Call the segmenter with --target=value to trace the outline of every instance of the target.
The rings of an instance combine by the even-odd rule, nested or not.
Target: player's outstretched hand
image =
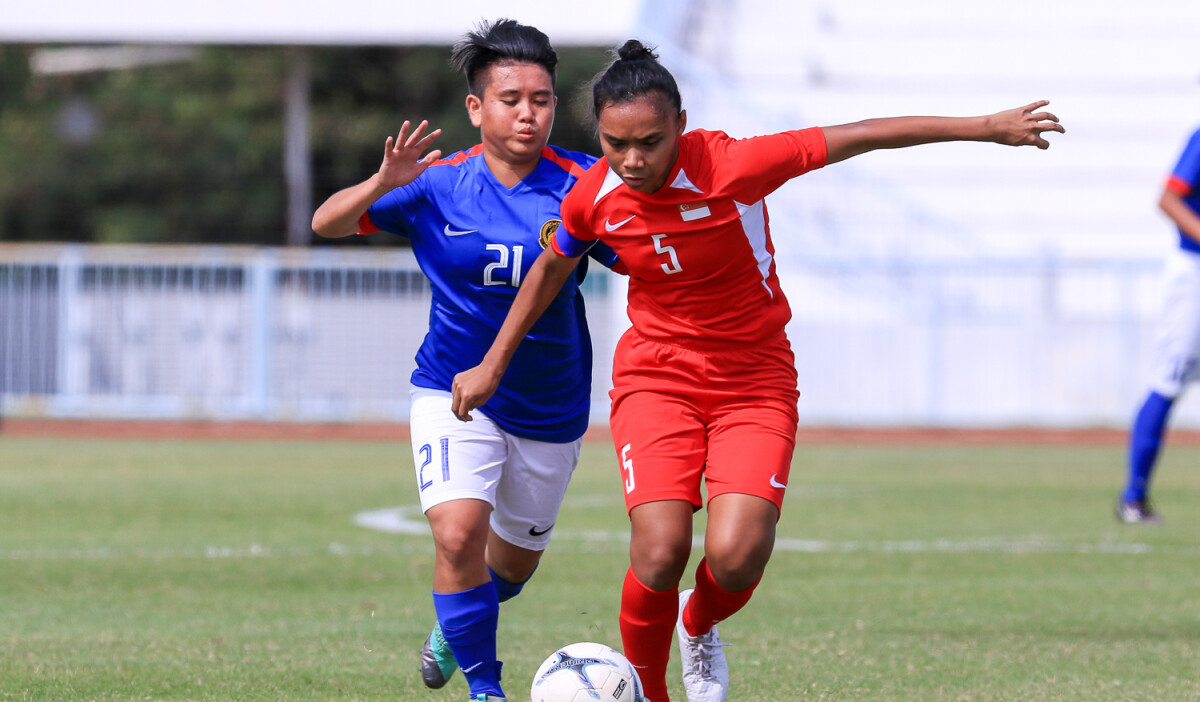
[[[1050,143],[1041,135],[1049,131],[1065,133],[1065,128],[1060,124],[1057,116],[1047,111],[1037,111],[1049,104],[1048,100],[1041,100],[1022,107],[1012,109],[997,113],[988,118],[993,130],[993,142],[1014,146],[1033,145],[1041,149],[1049,149]]]
[[[435,130],[426,135],[425,132],[428,128],[428,121],[423,121],[410,133],[411,123],[407,119],[402,125],[397,137],[388,137],[385,143],[384,158],[379,170],[379,182],[390,189],[409,184],[442,155],[440,150],[431,151],[423,157],[421,156],[441,133],[440,129]]]
[[[452,381],[452,411],[456,417],[462,421],[471,421],[470,412],[486,403],[496,391],[503,374],[492,371],[486,365],[482,364],[457,374]]]

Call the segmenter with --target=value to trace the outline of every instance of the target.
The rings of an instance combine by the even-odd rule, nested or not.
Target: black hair
[[[553,87],[556,77],[557,55],[546,35],[534,27],[520,24],[512,19],[499,19],[493,22],[482,21],[474,31],[468,33],[453,46],[450,61],[455,70],[464,73],[470,94],[480,96],[487,84],[481,82],[482,74],[493,65],[505,63],[531,63],[543,66],[549,73]]]
[[[592,83],[592,103],[593,115],[597,120],[602,109],[609,105],[626,103],[651,93],[661,93],[677,115],[682,110],[680,93],[674,77],[659,61],[654,49],[634,38],[625,42],[616,52],[616,60]]]

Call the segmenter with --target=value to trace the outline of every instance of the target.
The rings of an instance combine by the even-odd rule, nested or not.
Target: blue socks
[[[443,634],[468,682],[471,696],[482,694],[498,697],[505,697],[500,685],[501,662],[497,660],[496,645],[499,609],[499,602],[495,585],[491,581],[465,591],[445,594],[434,592],[433,597],[435,609]]]
[[[528,580],[518,583],[512,583],[500,577],[489,567],[488,570],[497,592],[499,602],[503,603],[519,594]]]
[[[1145,500],[1149,485],[1165,432],[1168,416],[1174,400],[1152,391],[1138,412],[1130,434],[1128,475],[1128,482],[1121,499],[1128,502]]]
[[[497,636],[499,604],[512,598],[521,592],[525,583],[512,583],[503,579],[489,568],[491,581],[465,591],[456,593],[433,593],[435,609],[442,632],[467,680],[471,696],[482,694],[504,698],[500,683],[502,663],[497,660]]]

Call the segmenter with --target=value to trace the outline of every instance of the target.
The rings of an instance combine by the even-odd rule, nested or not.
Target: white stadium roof
[[[627,38],[636,24],[641,0],[608,0],[601,8],[576,0],[507,0],[501,3],[478,0],[445,0],[441,2],[415,2],[411,0],[339,0],[330,3],[299,0],[207,0],[179,3],[156,0],[43,0],[7,3],[0,24],[0,43],[105,43],[110,42],[212,44],[369,45],[441,45],[451,43],[481,20],[508,17],[544,30],[556,45],[613,45]]]

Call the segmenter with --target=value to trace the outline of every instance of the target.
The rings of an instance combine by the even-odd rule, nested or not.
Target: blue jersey
[[[1195,212],[1200,213],[1200,130],[1197,130],[1191,137],[1168,181],[1167,188],[1181,196],[1186,204]],[[1182,249],[1200,254],[1200,243],[1184,234],[1181,229],[1180,234],[1180,245]]]
[[[382,230],[409,237],[419,266],[431,282],[432,298],[428,333],[419,349],[411,381],[415,386],[450,391],[454,375],[479,364],[498,333],[526,273],[550,240],[561,220],[560,202],[595,157],[547,146],[536,169],[510,190],[499,183],[486,164],[481,145],[436,162],[410,184],[391,191],[372,205],[360,221],[361,234]],[[581,437],[587,427],[590,411],[592,352],[579,285],[586,273],[586,257],[518,348],[493,397],[480,410],[513,436],[563,444]],[[609,248],[593,256],[608,266],[614,264],[616,257]]]

